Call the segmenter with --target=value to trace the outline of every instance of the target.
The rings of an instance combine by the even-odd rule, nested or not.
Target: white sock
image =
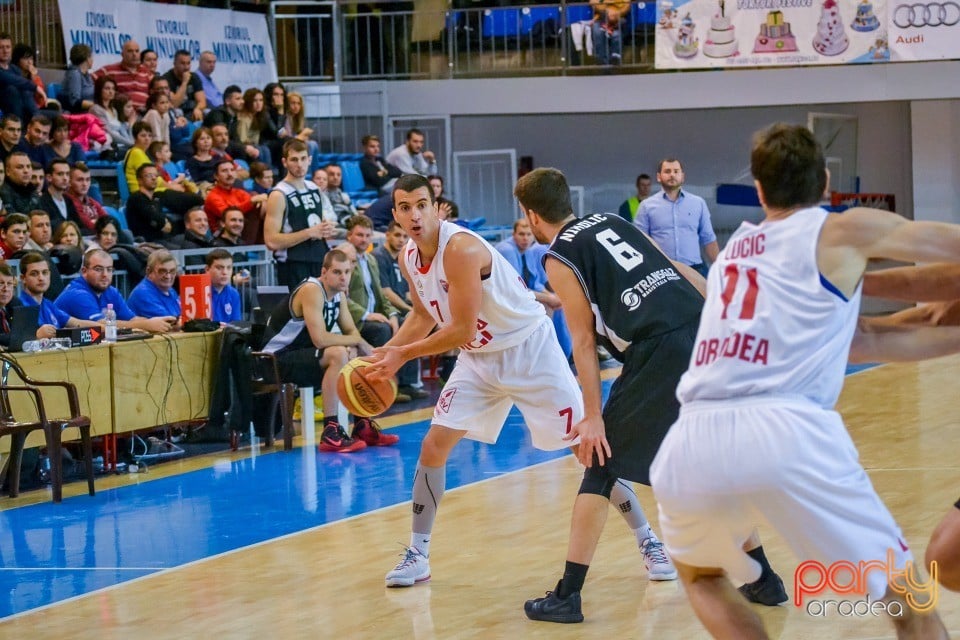
[[[429,549],[431,534],[424,534],[413,532],[411,536],[411,541],[410,546],[416,548],[424,556],[429,557]]]
[[[649,524],[649,523],[635,530],[634,530],[638,544],[638,545],[642,545],[643,541],[651,537],[655,541],[659,540]]]

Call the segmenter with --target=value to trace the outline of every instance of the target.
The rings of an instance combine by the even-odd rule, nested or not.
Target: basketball
[[[380,414],[387,410],[395,402],[397,391],[397,385],[394,379],[375,381],[368,380],[363,370],[372,364],[361,358],[354,358],[341,369],[337,384],[337,391],[341,402],[352,415],[363,417],[372,417]]]

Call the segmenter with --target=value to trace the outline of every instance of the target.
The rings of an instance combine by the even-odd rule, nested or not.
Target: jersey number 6
[[[611,229],[607,229],[600,232],[595,236],[597,240],[624,270],[629,271],[642,264],[644,260],[642,253],[624,241]]]

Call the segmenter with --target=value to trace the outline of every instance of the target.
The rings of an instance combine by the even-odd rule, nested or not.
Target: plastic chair
[[[116,163],[116,170],[118,195],[121,205],[125,204],[130,197],[130,193],[125,174],[124,161]]]
[[[291,451],[294,431],[293,422],[293,412],[297,386],[292,383],[281,382],[275,354],[257,351],[251,353],[253,360],[251,388],[254,396],[270,394],[271,398],[265,442],[266,447],[272,447],[274,443],[275,424],[278,407],[280,412],[283,443],[284,451]],[[231,438],[231,445],[235,440]]]
[[[94,474],[89,417],[81,415],[76,388],[72,383],[57,381],[37,381],[28,376],[17,362],[7,355],[0,352],[0,436],[10,435],[12,439],[7,470],[7,479],[10,497],[16,497],[19,492],[19,482],[23,450],[27,435],[34,430],[44,430],[48,457],[50,461],[53,502],[58,503],[62,501],[63,470],[62,465],[62,431],[73,427],[80,431],[89,496],[95,495]],[[65,390],[70,409],[70,416],[62,418],[48,417],[42,392],[38,387],[59,387]],[[37,419],[32,421],[18,420],[13,414],[10,396],[12,392],[25,393],[31,396],[35,406]],[[12,370],[23,384],[9,384],[9,375]]]
[[[359,162],[346,160],[340,162],[342,173],[342,187],[344,191],[351,192],[357,192],[366,190],[364,179],[359,166]]]
[[[104,209],[111,215],[115,217],[119,222],[122,228],[120,229],[129,230],[129,228],[125,214],[125,207],[116,208],[108,205],[104,205]]]

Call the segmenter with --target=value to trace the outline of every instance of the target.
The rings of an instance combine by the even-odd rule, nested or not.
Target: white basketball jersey
[[[730,399],[762,394],[801,396],[825,408],[833,408],[842,386],[848,354],[859,311],[861,286],[849,301],[819,273],[817,262],[818,237],[829,212],[817,207],[798,211],[787,218],[758,225],[746,222],[734,233],[709,272],[707,296],[691,362],[678,387],[678,397],[683,404],[700,400]]]
[[[423,269],[416,244],[410,239],[401,254],[412,281],[411,288],[440,327],[449,326],[451,317],[448,296],[448,285],[444,265],[445,248],[453,234],[468,233],[480,240],[492,258],[491,272],[482,282],[482,296],[475,338],[460,348],[468,352],[488,352],[499,351],[519,344],[547,319],[543,306],[535,300],[533,293],[525,286],[517,272],[504,257],[478,235],[453,223],[443,221],[440,225],[438,252],[430,265]]]

